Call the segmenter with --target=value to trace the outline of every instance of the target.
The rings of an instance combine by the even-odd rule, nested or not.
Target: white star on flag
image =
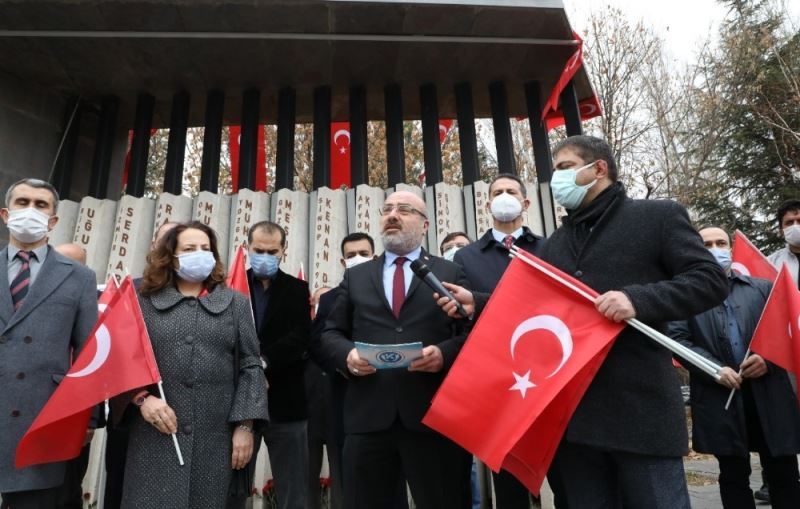
[[[519,375],[514,372],[513,373],[516,380],[515,384],[508,389],[511,391],[516,390],[520,392],[523,399],[525,398],[527,390],[530,388],[537,387],[529,379],[531,371],[530,370],[524,375]]]

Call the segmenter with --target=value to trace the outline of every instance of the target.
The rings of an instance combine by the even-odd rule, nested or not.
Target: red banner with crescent
[[[338,189],[344,186],[348,188],[351,186],[351,143],[350,122],[331,122],[331,129],[330,157],[331,165],[331,189]]]
[[[240,154],[241,126],[229,126],[229,150],[231,166],[231,172],[232,188],[233,192],[237,192],[239,188]],[[267,177],[265,137],[266,134],[264,125],[258,125],[257,153],[255,191],[267,191]]]

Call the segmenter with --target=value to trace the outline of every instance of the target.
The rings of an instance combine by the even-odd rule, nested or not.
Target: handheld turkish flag
[[[241,293],[249,299],[250,299],[250,294],[245,263],[246,253],[244,243],[238,247],[230,267],[226,282],[227,286],[232,289]]]
[[[36,464],[68,460],[79,455],[84,441],[89,419],[94,407],[105,400],[127,391],[157,383],[160,377],[131,278],[127,276],[112,296],[88,340],[71,368],[21,440],[16,450],[15,467],[20,468]]]
[[[766,359],[800,377],[800,294],[785,264],[778,275],[753,335],[750,348]]]
[[[477,456],[496,472],[502,467],[512,473],[533,493],[538,493],[560,440],[575,409],[624,324],[613,323],[597,312],[592,302],[556,280],[515,258],[508,267],[476,325],[435,397],[423,422],[454,441]],[[523,255],[595,297],[597,293],[531,255]]]
[[[766,279],[774,282],[777,276],[777,271],[763,254],[749,240],[742,232],[736,230],[734,237],[734,243],[732,251],[732,262],[731,269],[743,275]]]

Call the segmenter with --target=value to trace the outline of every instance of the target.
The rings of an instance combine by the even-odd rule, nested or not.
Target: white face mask
[[[345,259],[345,267],[348,269],[369,261],[373,259],[359,255],[355,256],[347,259]]]
[[[787,243],[795,247],[800,246],[800,225],[795,224],[783,229],[784,236]]]
[[[459,247],[455,246],[447,250],[442,254],[443,258],[449,261],[453,261],[455,253],[460,249]]]
[[[176,272],[179,277],[185,281],[193,283],[197,283],[205,281],[209,276],[216,265],[216,261],[213,254],[210,251],[198,250],[178,255],[179,266]]]
[[[9,210],[9,217],[7,226],[13,237],[21,243],[29,244],[37,242],[44,238],[48,231],[49,216],[31,207],[21,209]]]
[[[497,221],[504,222],[509,222],[513,221],[520,216],[523,207],[521,202],[516,198],[505,192],[494,197],[490,204],[490,208],[492,215]]]

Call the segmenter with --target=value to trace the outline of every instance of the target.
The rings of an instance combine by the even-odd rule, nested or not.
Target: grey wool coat
[[[601,294],[613,290],[625,292],[635,309],[637,319],[664,333],[668,321],[686,319],[722,303],[728,292],[727,278],[694,229],[684,208],[679,203],[663,200],[634,200],[627,197],[621,183],[616,183],[602,192],[585,208],[570,212],[563,224],[546,242],[541,253],[543,259],[588,285]],[[571,418],[565,437],[568,441],[601,449],[659,456],[680,456],[688,453],[688,437],[683,402],[671,352],[631,327],[627,327],[619,335]]]
[[[141,307],[163,383],[167,403],[176,413],[178,425],[177,436],[186,465],[179,466],[171,437],[161,433],[143,419],[140,412],[133,412],[124,481],[122,508],[135,509],[224,509],[231,473],[232,436],[236,423],[245,420],[268,420],[267,387],[259,354],[259,347],[248,300],[242,295],[224,286],[219,286],[207,295],[197,298],[183,296],[172,286],[149,296],[140,296]],[[235,388],[234,357],[236,341],[239,349],[239,381]]]
[[[17,469],[13,466],[17,445],[69,369],[72,351],[79,352],[97,320],[97,301],[95,275],[91,270],[49,248],[44,262],[20,309],[14,312],[9,286],[7,248],[0,251],[0,355],[0,472],[0,493],[51,488],[63,484],[65,469],[64,461]]]

